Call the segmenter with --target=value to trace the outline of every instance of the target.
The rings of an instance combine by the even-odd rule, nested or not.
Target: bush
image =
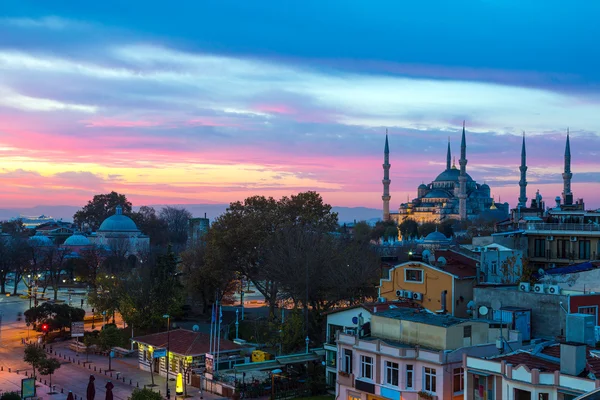
[[[16,392],[6,392],[1,395],[0,400],[21,400],[21,396]]]
[[[134,389],[134,390],[130,398],[130,400],[163,400],[162,396],[158,393],[146,388],[142,389]]]

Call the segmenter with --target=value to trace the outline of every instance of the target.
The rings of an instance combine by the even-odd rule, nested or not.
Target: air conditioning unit
[[[414,292],[412,295],[413,300],[417,300],[421,301],[423,299],[423,295],[422,293]]]
[[[556,285],[550,285],[549,287],[548,285],[547,291],[549,294],[560,295],[561,291],[561,290],[560,286]]]
[[[554,236],[547,236],[547,240],[549,241],[553,241],[554,240]]]
[[[571,236],[570,239],[571,242],[575,242],[577,241],[577,237],[575,236]]]
[[[407,298],[412,299],[413,293],[414,292],[405,290],[404,293],[404,298]]]
[[[545,293],[545,288],[543,284],[535,284],[534,287],[534,292],[537,293]]]
[[[378,297],[377,300],[380,303],[384,303],[388,300],[384,297]]]
[[[519,290],[525,292],[530,292],[530,283],[524,282],[523,282],[519,284]]]
[[[404,291],[402,290],[396,290],[396,296],[399,298],[404,297]]]

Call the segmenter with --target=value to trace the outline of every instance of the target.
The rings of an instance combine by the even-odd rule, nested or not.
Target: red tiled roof
[[[209,348],[210,336],[205,333],[198,332],[182,329],[176,329],[169,332],[164,332],[137,337],[133,339],[134,341],[155,347],[163,348],[167,348],[167,342],[169,342],[169,351],[180,355],[189,356],[203,355],[209,352]],[[219,348],[223,351],[241,349],[240,346],[228,340],[221,339]]]
[[[591,350],[596,350],[593,348],[588,346],[586,347],[587,355],[587,361],[588,367],[586,368],[595,374],[600,373],[600,357],[595,357],[597,356],[592,355]],[[542,354],[553,357],[560,358],[560,344],[555,344],[545,347],[541,352]]]
[[[446,251],[440,250],[436,250],[435,253],[436,258],[444,257],[447,261],[446,265],[440,268],[447,272],[456,276],[460,279],[475,277],[476,275],[476,268],[477,260],[471,258],[456,252],[448,250]]]
[[[537,357],[529,352],[522,351],[507,355],[493,358],[494,361],[501,361],[503,360],[513,365],[514,369],[519,365],[524,365],[531,370],[532,369],[538,369],[543,372],[552,372],[560,369],[560,365],[559,363]]]

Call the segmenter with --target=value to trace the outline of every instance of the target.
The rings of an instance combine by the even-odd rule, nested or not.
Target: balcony
[[[518,228],[527,231],[539,231],[558,232],[562,231],[585,232],[600,232],[600,225],[594,224],[570,223],[520,223]]]

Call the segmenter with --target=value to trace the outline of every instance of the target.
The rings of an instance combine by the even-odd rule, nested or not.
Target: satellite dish
[[[443,266],[445,266],[447,263],[447,261],[445,257],[439,257],[438,260],[438,265]]]
[[[480,306],[478,312],[480,313],[478,314],[483,316],[487,315],[489,312],[489,311],[488,307],[484,306]]]
[[[192,329],[194,332],[198,332],[199,330],[199,326],[197,325],[193,325]]]
[[[467,309],[469,309],[469,310],[474,308],[475,304],[476,303],[472,300],[470,300],[467,304]]]
[[[422,256],[423,258],[427,258],[428,259],[431,253],[430,250],[427,249],[423,251]]]
[[[541,267],[538,271],[538,273],[541,277],[542,276],[545,274],[545,270],[542,268]]]
[[[354,324],[358,324],[358,316],[357,318],[356,316],[352,318],[352,323]]]
[[[501,301],[497,299],[493,299],[491,303],[491,308],[495,310],[500,310],[502,306],[501,305]]]

